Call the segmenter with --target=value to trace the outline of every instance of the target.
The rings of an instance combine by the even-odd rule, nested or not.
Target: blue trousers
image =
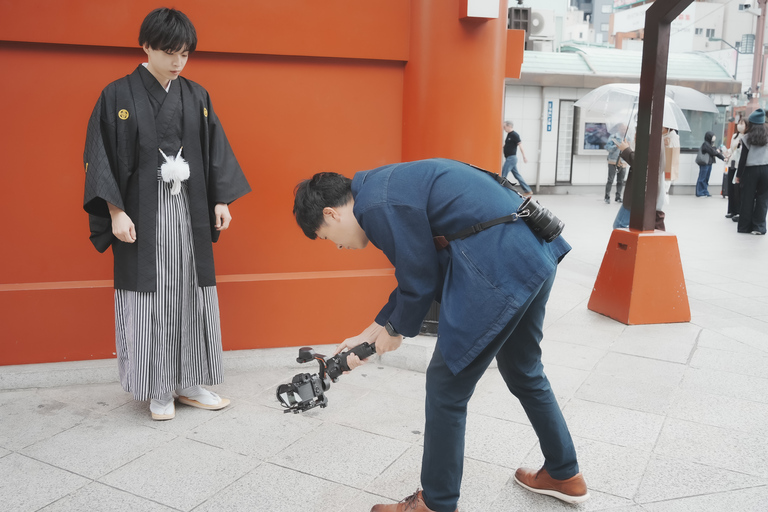
[[[516,155],[512,155],[507,157],[503,165],[502,170],[502,177],[508,178],[507,177],[510,171],[511,171],[514,177],[526,193],[531,193],[532,190],[522,177],[517,168],[517,162],[518,160]]]
[[[625,228],[629,227],[630,217],[630,211],[622,204],[617,214],[613,224],[613,229]]]
[[[700,166],[699,165],[700,169],[696,185],[696,196],[698,197],[711,195],[708,190],[708,184],[710,177],[712,165],[707,165],[705,166]]]
[[[555,276],[554,272],[529,298],[507,325],[483,352],[468,366],[455,376],[448,368],[437,346],[427,371],[426,380],[426,421],[421,479],[424,500],[428,507],[437,512],[452,512],[456,510],[462,480],[467,406],[477,383],[493,359],[497,359],[499,371],[512,394],[519,399],[538,437],[545,460],[544,467],[554,479],[568,479],[579,472],[574,446],[564,418],[543,369],[540,344],[546,305]]]

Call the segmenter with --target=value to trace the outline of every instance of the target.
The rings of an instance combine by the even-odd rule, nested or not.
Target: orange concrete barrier
[[[684,322],[690,321],[691,316],[676,236],[662,231],[640,231],[624,229],[615,229],[612,234],[588,304],[589,309],[629,325]]]

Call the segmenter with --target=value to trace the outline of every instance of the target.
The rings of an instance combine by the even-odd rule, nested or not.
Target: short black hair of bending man
[[[147,15],[141,25],[138,43],[142,46],[146,45],[155,50],[175,52],[183,50],[191,52],[195,50],[197,42],[196,31],[193,24],[185,14],[180,11],[169,8],[157,8]]]
[[[345,205],[352,199],[351,186],[352,180],[338,173],[322,172],[314,175],[311,179],[303,181],[297,185],[294,191],[295,198],[293,212],[299,226],[307,237],[313,240],[317,237],[316,232],[324,222],[323,209],[327,207],[335,208]]]

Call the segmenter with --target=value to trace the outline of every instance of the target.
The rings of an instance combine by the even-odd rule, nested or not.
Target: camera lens
[[[536,201],[528,197],[521,205],[518,211],[521,215],[527,224],[534,232],[548,243],[553,241],[560,235],[564,228],[564,223],[553,214],[546,208],[542,206]]]

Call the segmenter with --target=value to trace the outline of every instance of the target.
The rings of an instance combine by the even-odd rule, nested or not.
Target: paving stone
[[[468,404],[468,411],[492,417],[516,422],[525,425],[531,425],[518,399],[514,397],[506,386],[501,376],[497,370],[487,370],[477,385],[474,393]]]
[[[686,365],[642,357],[611,352],[602,359],[595,368],[595,372],[604,375],[615,376],[642,382],[646,382],[664,386],[678,386],[686,370]]]
[[[650,451],[655,444],[664,422],[664,416],[636,411],[620,407],[600,404],[574,399],[568,403],[564,410],[564,415],[572,435],[588,439],[646,451]]]
[[[768,479],[768,438],[764,435],[756,435],[670,418],[665,423],[654,451],[657,455],[675,458],[739,472]]]
[[[20,399],[11,401],[3,406],[0,424],[0,446],[13,450],[18,450],[67,430],[84,421],[95,413],[91,411],[54,400],[49,400],[34,393],[24,396]]]
[[[681,389],[696,391],[723,396],[737,398],[744,398],[768,404],[768,378],[764,378],[738,374],[725,371],[706,369],[688,368],[681,384]]]
[[[632,499],[635,495],[645,472],[650,456],[649,452],[597,441],[574,437],[574,443],[576,448],[580,469],[590,490],[624,498]]]
[[[340,425],[324,424],[281,452],[271,458],[268,462],[332,481],[358,488],[364,488],[407,450],[412,444]],[[329,464],[328,460],[334,460],[335,464]]]
[[[639,411],[657,414],[666,414],[670,409],[674,394],[677,388],[670,386],[665,386],[638,380],[593,373],[586,380],[576,393],[575,397],[587,401],[616,406]]]
[[[542,360],[546,367],[551,364],[589,371],[593,369],[598,362],[606,353],[605,349],[596,348],[569,343],[548,340],[546,336],[542,343]]]
[[[270,464],[262,464],[197,507],[194,512],[217,512],[221,511],[234,512],[272,512],[280,510],[289,511],[310,510],[320,512],[336,512],[340,510],[369,510],[374,504],[388,501],[347,486],[309,475],[302,471],[296,471],[283,467]]]
[[[622,335],[611,347],[611,351],[665,361],[683,364],[687,363],[695,344],[696,338],[688,335],[675,337],[668,335],[654,335],[649,333],[642,336],[638,335],[628,336]],[[700,330],[697,326],[696,333]]]
[[[738,352],[750,354],[762,354],[762,351],[746,343],[716,331],[706,330],[702,330],[697,343],[698,347],[729,351],[730,352]],[[732,332],[730,327],[721,329],[725,332]]]
[[[656,456],[653,456],[645,471],[641,484],[634,501],[640,503],[648,503],[711,494],[719,494],[723,492],[756,487],[768,484],[768,480],[738,472],[721,469],[702,464]],[[722,510],[716,508],[700,510]]]
[[[106,412],[121,406],[133,399],[131,395],[123,390],[118,382],[102,384],[87,384],[46,388],[41,388],[38,392],[38,396],[49,400],[62,402],[100,413]]]
[[[495,465],[468,458],[465,462],[462,483],[462,488],[458,504],[459,510],[472,511],[483,511],[489,509],[505,487],[511,480],[514,474],[514,469],[505,470]]]
[[[0,458],[0,495],[2,495],[2,506],[3,510],[18,512],[35,511],[88,484],[90,480],[44,463],[16,453]]]
[[[736,512],[765,512],[768,508],[768,486],[756,487],[758,488],[712,494],[656,503],[643,503],[642,509],[649,512],[678,512],[701,511]]]
[[[528,426],[470,412],[467,419],[467,432],[465,444],[465,457],[507,468],[515,469],[520,466],[526,455],[533,447],[537,446],[538,440],[532,428]]]
[[[413,445],[399,457],[379,475],[374,478],[369,484],[365,486],[364,490],[377,495],[386,497],[396,502],[413,493],[420,485],[420,478],[422,462],[423,446]]]
[[[316,417],[326,421],[410,443],[420,443],[423,437],[425,419],[424,400],[416,400],[373,390],[368,393],[362,398],[353,403],[333,402],[326,409],[318,410]]]
[[[97,479],[173,439],[174,435],[108,416],[95,416],[74,427],[62,432],[57,435],[38,442],[21,450],[23,454],[52,465],[92,479]]]
[[[137,512],[170,512],[176,510],[154,502],[99,483],[94,482],[85,486],[40,510],[40,512],[90,512],[96,510],[100,512],[122,512],[126,511]]]
[[[511,511],[572,512],[577,511],[582,512],[593,511],[612,510],[633,505],[630,500],[597,491],[590,490],[590,499],[579,505],[568,504],[554,498],[534,493],[525,489],[511,479],[507,483],[486,512],[506,512]]]
[[[693,391],[681,391],[676,397],[669,413],[670,417],[724,428],[740,432],[764,435],[768,432],[768,403],[757,402],[743,399]]]
[[[322,422],[308,416],[290,414],[289,418],[280,411],[257,405],[243,403],[194,428],[187,434],[188,438],[235,453],[254,457],[264,460],[279,452],[320,426]]]
[[[705,348],[700,347],[696,350],[689,365],[694,368],[705,368],[758,377],[765,377],[768,373],[766,370],[768,367],[768,354],[762,356],[754,354],[749,354],[737,353]]]
[[[254,469],[260,462],[256,459],[233,453],[189,439],[178,438],[104,476],[100,482],[150,500],[172,507],[188,511],[204,502]]]

